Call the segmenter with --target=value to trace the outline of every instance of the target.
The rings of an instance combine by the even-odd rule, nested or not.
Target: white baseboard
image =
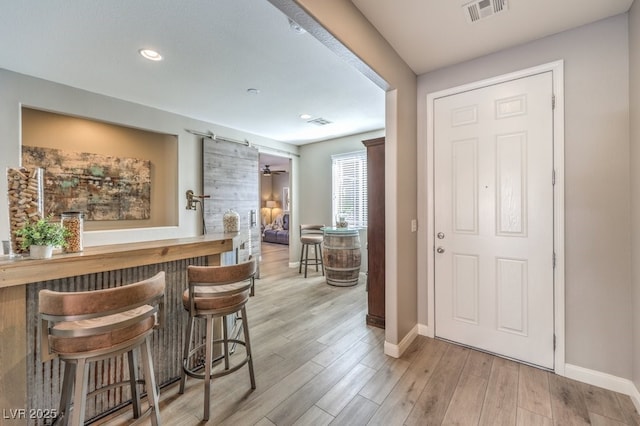
[[[633,402],[637,411],[640,412],[640,391],[632,382],[631,384],[632,388],[632,393],[630,394],[629,395]]]
[[[419,335],[428,337],[432,338],[436,337],[433,329],[427,325],[423,324],[418,324],[418,333]]]
[[[640,411],[640,392],[632,381],[605,373],[569,364],[565,364],[565,377],[577,380],[595,386],[624,394],[629,395],[638,411]]]
[[[400,358],[409,346],[418,335],[418,325],[416,325],[397,345],[385,341],[384,346],[384,353],[389,356],[396,358]]]

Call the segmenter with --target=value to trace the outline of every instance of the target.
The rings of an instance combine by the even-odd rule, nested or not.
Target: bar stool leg
[[[153,363],[151,355],[150,341],[149,337],[147,337],[141,347],[142,358],[145,378],[145,385],[147,392],[148,403],[152,411],[151,416],[152,426],[160,426],[161,422],[159,416],[159,400],[158,389],[156,385]]]
[[[324,270],[324,260],[322,252],[322,244],[318,245],[320,253],[320,263],[322,274],[323,277],[325,275]]]
[[[58,418],[62,416],[64,425],[69,423],[71,407],[71,397],[73,393],[73,388],[75,372],[75,364],[61,361],[64,365],[64,375],[59,406]]]
[[[316,272],[320,271],[319,270],[318,265],[319,267],[318,252],[318,244],[314,244],[314,250],[315,262]]]
[[[243,306],[241,310],[242,318],[243,330],[245,341],[245,345],[248,358],[248,364],[250,376],[251,386],[252,389],[256,389],[255,377],[254,372],[253,362],[249,332],[246,308]]]
[[[188,366],[188,361],[189,357],[190,347],[193,337],[193,330],[194,318],[190,314],[187,324],[187,328],[185,336],[184,348],[182,364],[180,385],[179,390],[179,394],[183,394],[185,386],[186,378],[185,368],[189,367]]]
[[[229,317],[225,315],[225,316],[222,317],[223,339],[223,346],[225,366],[225,370],[228,370],[230,368],[229,357],[229,344],[228,327],[228,323],[227,318]]]
[[[127,352],[129,372],[129,378],[131,390],[133,410],[133,415],[135,419],[139,418],[140,414],[140,396],[137,387],[137,363],[136,358],[134,354],[132,349],[131,351]]]
[[[75,368],[74,401],[74,405],[73,414],[71,420],[71,426],[78,426],[82,425],[85,414],[86,402],[86,391],[88,379],[88,371],[89,365],[86,361],[86,359],[81,358],[76,361],[77,364]]]
[[[307,278],[307,271],[308,267],[309,253],[308,254],[309,249],[309,245],[307,244],[305,244],[305,249],[306,247],[305,254],[305,273],[304,277]]]
[[[306,244],[302,243],[301,248],[301,252],[299,266],[299,273],[301,273],[302,269],[303,262],[303,258],[305,245]]]
[[[210,395],[211,381],[212,355],[213,326],[214,322],[212,316],[208,315],[206,318],[205,359],[205,367],[204,384],[205,388],[204,399],[204,413],[203,420],[208,422],[210,414]]]

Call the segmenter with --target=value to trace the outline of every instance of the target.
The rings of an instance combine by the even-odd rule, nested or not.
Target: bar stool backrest
[[[130,311],[134,312],[125,325],[133,325],[155,315],[155,328],[161,327],[164,322],[164,307],[165,275],[164,271],[148,279],[136,283],[113,288],[78,292],[59,292],[46,289],[39,291],[39,311],[41,320],[42,360],[46,361],[56,356],[49,349],[49,335],[56,335],[62,337],[86,337],[105,333],[110,331],[110,325],[100,326],[99,319],[106,316]],[[96,323],[96,327],[90,327],[79,329],[59,330],[53,327],[54,323],[62,322],[79,321],[90,320]],[[149,309],[135,309],[149,304]]]
[[[252,288],[253,280],[257,270],[257,265],[255,259],[251,259],[248,261],[237,264],[221,266],[201,266],[189,265],[187,269],[189,288],[189,311],[192,316],[197,315],[196,300],[198,298],[229,296],[240,294]],[[246,281],[245,285],[236,285],[225,288],[216,289],[215,293],[207,292],[207,287],[225,286],[231,284],[241,283]]]
[[[300,227],[300,235],[319,234],[323,234],[322,228],[326,226],[322,224],[301,224]]]
[[[257,267],[255,260],[251,260],[233,265],[217,266],[202,266],[188,265],[188,279],[189,283],[198,286],[210,286],[223,285],[247,280],[255,275]]]

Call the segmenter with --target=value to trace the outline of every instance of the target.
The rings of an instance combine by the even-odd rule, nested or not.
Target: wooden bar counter
[[[61,291],[82,291],[124,285],[148,278],[163,269],[167,276],[166,307],[166,322],[164,328],[154,333],[153,342],[156,375],[160,384],[169,383],[179,376],[184,318],[180,295],[186,286],[186,268],[187,264],[210,265],[220,264],[220,254],[238,250],[246,241],[240,233],[228,234],[211,234],[195,237],[90,247],[79,253],[56,254],[50,259],[40,260],[0,256],[0,425],[49,424],[50,420],[37,417],[47,410],[57,409],[62,369],[58,359],[41,364],[39,349],[37,307],[37,293],[43,288]],[[114,378],[124,370],[121,360],[112,365],[97,365],[91,380],[102,383]],[[93,414],[99,414],[127,401],[128,391],[119,396],[107,395],[105,400],[94,400]]]

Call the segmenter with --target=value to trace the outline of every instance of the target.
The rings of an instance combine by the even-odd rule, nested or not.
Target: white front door
[[[539,74],[436,99],[434,104],[435,260],[435,334],[439,337],[547,368],[554,367],[553,236],[553,137],[552,72]]]

